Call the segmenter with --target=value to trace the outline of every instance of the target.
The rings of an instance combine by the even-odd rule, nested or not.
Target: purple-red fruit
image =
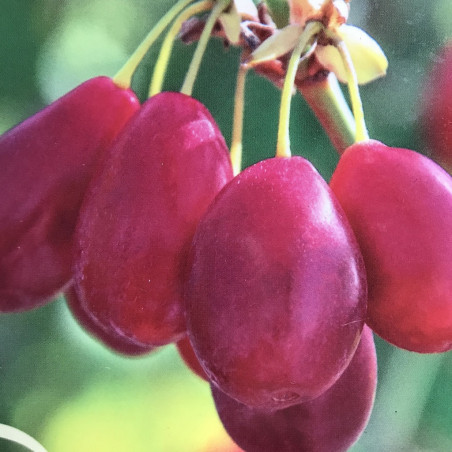
[[[353,145],[344,152],[334,173],[330,185],[347,215],[361,248],[367,270],[368,290],[368,325],[383,338],[395,345],[408,350],[427,353],[444,351],[452,349],[452,178],[440,167],[425,156],[410,150],[389,147],[377,141],[370,140]]]
[[[97,77],[89,80],[4,134],[0,138],[0,186],[2,192],[0,198],[0,311],[19,311],[33,308],[46,302],[69,284],[72,277],[73,234],[80,206],[88,183],[97,164],[115,137],[134,112],[139,108],[139,102],[133,92],[117,87],[109,77]]]
[[[433,159],[437,161],[442,165],[450,172],[452,172],[452,60],[452,40],[447,45],[443,47],[437,56],[430,72],[427,76],[424,84],[421,108],[421,124],[424,136],[428,145],[429,150]]]
[[[326,183],[308,161],[300,157],[268,159],[249,167],[232,180],[217,197],[198,226],[191,251],[191,270],[186,287],[187,326],[191,342],[198,358],[210,380],[228,395],[251,406],[272,409],[283,408],[318,396],[334,383],[349,363],[358,344],[366,313],[366,294],[365,271],[359,249],[345,216]]]
[[[91,335],[114,352],[128,356],[137,356],[149,353],[154,349],[154,347],[137,344],[111,330],[106,331],[82,310],[74,289],[72,286],[66,290],[64,295],[69,309],[76,321]]]
[[[229,397],[212,385],[212,392],[219,416],[228,433],[237,444],[248,452],[345,452],[358,438],[365,428],[369,419],[374,401],[377,379],[377,365],[375,348],[371,329],[364,327],[360,343],[350,364],[335,384],[316,399],[273,412],[260,411],[244,405]]]
[[[191,371],[206,381],[208,381],[208,378],[198,360],[188,337],[189,336],[185,336],[176,343],[177,351],[178,349],[179,354],[184,362]]]
[[[77,229],[77,255],[75,261],[75,286],[81,309],[106,331],[110,330],[143,345],[161,345],[181,339],[186,331],[182,291],[186,270],[186,259],[192,238],[199,219],[220,189],[232,178],[232,170],[227,147],[219,129],[207,109],[198,101],[181,93],[164,92],[147,100],[139,112],[125,127],[113,146],[109,158],[91,185],[82,208]]]

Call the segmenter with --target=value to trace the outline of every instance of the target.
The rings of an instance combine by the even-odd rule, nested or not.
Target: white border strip
[[[0,424],[0,438],[12,441],[17,443],[27,448],[33,452],[47,452],[45,448],[37,441],[29,435],[22,431],[18,429],[4,424]]]

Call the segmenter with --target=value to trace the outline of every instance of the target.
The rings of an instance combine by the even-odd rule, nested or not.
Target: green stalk
[[[181,89],[181,93],[188,95],[192,94],[194,84],[199,68],[214,26],[217,20],[224,10],[228,7],[232,0],[217,0],[217,1],[211,12],[201,35],[196,49],[191,62]]]
[[[308,79],[298,84],[298,88],[306,101],[316,116],[329,138],[338,153],[342,154],[344,150],[355,142],[356,131],[356,127],[353,115],[348,104],[345,99],[336,77],[334,73],[330,73],[324,80],[314,80]]]
[[[212,9],[214,2],[210,0],[200,1],[186,8],[177,18],[169,30],[161,47],[160,51],[154,70],[149,91],[149,97],[161,92],[165,75],[175,40],[184,22],[196,14]]]
[[[113,78],[115,84],[126,89],[130,88],[133,75],[140,63],[149,49],[177,14],[194,0],[179,0],[157,23],[151,30],[146,37],[123,66]]]
[[[298,42],[291,55],[288,66],[281,96],[281,101],[279,115],[279,120],[277,144],[276,157],[291,157],[289,126],[290,122],[290,109],[293,89],[296,75],[301,55],[305,51],[311,40],[323,27],[320,22],[308,22],[300,37]]]
[[[234,104],[233,125],[230,155],[234,175],[237,175],[241,171],[242,159],[242,144],[243,126],[244,106],[245,86],[246,76],[248,69],[245,65],[240,65],[237,77],[236,87],[234,99]]]
[[[365,141],[369,139],[369,135],[367,129],[364,118],[362,103],[359,91],[357,75],[348,49],[344,41],[337,39],[336,42],[336,46],[340,53],[347,72],[347,77],[349,94],[356,126],[356,131],[355,142]]]

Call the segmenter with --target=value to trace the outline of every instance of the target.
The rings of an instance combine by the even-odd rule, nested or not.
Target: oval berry
[[[281,452],[344,452],[356,441],[367,425],[374,403],[377,380],[377,364],[375,347],[371,330],[365,326],[360,343],[348,367],[334,385],[316,399],[273,412],[260,411],[244,405],[229,397],[212,385],[212,392],[220,419],[233,440],[241,447],[248,452],[276,451]]]
[[[186,332],[182,292],[188,250],[199,219],[220,189],[233,177],[227,146],[221,133],[207,109],[198,101],[181,93],[163,92],[147,100],[139,112],[126,126],[111,149],[110,157],[91,185],[82,208],[77,229],[77,255],[75,261],[75,286],[81,309],[105,330],[110,330],[143,345],[162,345],[180,339]]]
[[[248,168],[237,176],[222,190],[199,224],[193,242],[191,257],[191,270],[186,288],[187,325],[191,342],[200,362],[208,376],[222,391],[248,405],[270,409],[280,408],[316,397],[333,384],[348,364],[356,348],[365,317],[366,301],[365,272],[357,243],[342,211],[325,182],[309,162],[301,157],[267,159]]]
[[[0,185],[2,189],[0,200],[0,311],[19,311],[33,308],[51,300],[54,295],[69,285],[72,277],[73,237],[80,206],[88,184],[96,167],[115,137],[139,106],[136,96],[131,91],[117,87],[109,77],[97,77],[89,80],[4,134],[0,138]]]
[[[101,343],[113,351],[126,356],[137,356],[149,353],[154,349],[154,347],[137,344],[111,330],[105,330],[98,324],[94,322],[93,318],[89,316],[80,308],[80,304],[75,291],[72,286],[66,290],[64,294],[68,308],[74,318],[84,330]]]
[[[427,353],[445,351],[452,348],[452,178],[439,166],[428,158],[411,150],[389,147],[377,141],[369,140],[351,146],[344,152],[332,177],[330,185],[345,211],[359,243],[366,265],[368,285],[368,324],[379,335],[396,346],[412,351]]]
[[[189,369],[195,374],[206,381],[208,381],[208,378],[197,358],[189,339],[188,336],[185,336],[176,343],[176,346],[180,356]]]

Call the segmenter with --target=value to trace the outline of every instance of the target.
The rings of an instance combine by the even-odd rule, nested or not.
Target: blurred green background
[[[0,314],[0,422],[22,429],[42,442],[49,452],[118,452],[122,451],[193,452],[230,450],[214,410],[207,385],[184,368],[173,346],[168,346],[143,358],[128,359],[114,355],[84,333],[71,317],[62,298],[50,304],[25,314]],[[17,0],[3,2],[0,14],[0,134],[86,79],[99,74],[114,75],[151,27],[172,4],[171,0]],[[362,27],[380,43],[390,61],[387,77],[362,88],[361,92],[370,135],[388,144],[424,151],[417,122],[422,81],[439,46],[452,36],[452,1],[353,0],[350,23]],[[422,451],[443,452],[452,451],[452,353],[425,356],[398,350],[378,339],[379,383],[375,407],[368,427],[353,451]],[[221,41],[211,40],[193,94],[210,109],[229,142],[230,138],[234,88],[239,52],[236,48],[224,49]],[[244,164],[248,165],[275,152],[279,92],[266,80],[250,73],[247,83],[244,135]],[[301,97],[297,95],[293,102],[291,139],[293,151],[310,159],[327,180],[331,176],[338,157]],[[164,89],[179,90],[194,47],[176,43]],[[146,57],[135,76],[133,85],[140,97],[144,99],[158,50],[158,44]],[[0,439],[0,451],[21,451],[25,449]]]

